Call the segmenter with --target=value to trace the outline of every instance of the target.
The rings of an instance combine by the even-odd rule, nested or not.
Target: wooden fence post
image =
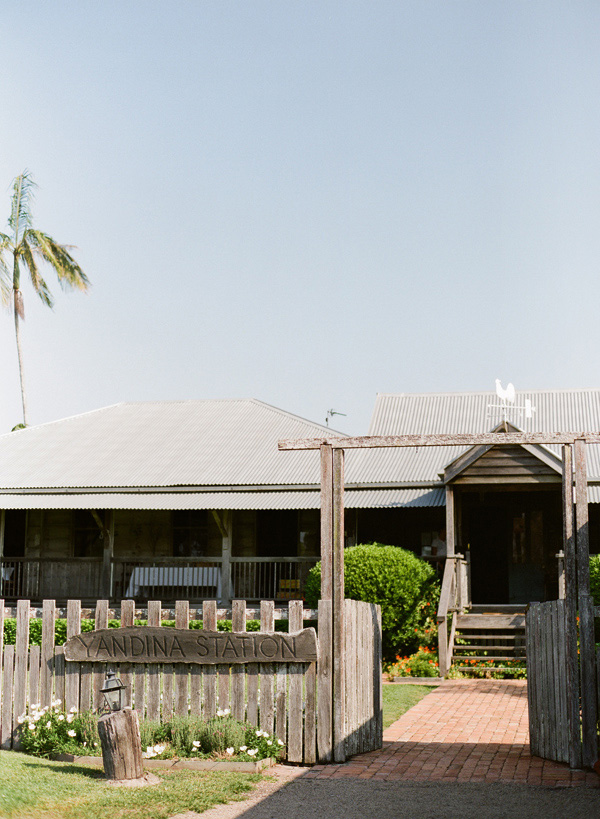
[[[573,454],[571,445],[564,445],[562,449],[563,463],[562,495],[563,507],[563,540],[565,587],[565,631],[566,653],[567,713],[569,728],[569,764],[572,769],[580,768],[582,764],[581,731],[579,700],[579,666],[577,636],[577,575],[574,531],[573,486]]]
[[[319,643],[319,656],[317,668],[317,697],[319,712],[317,723],[317,749],[319,762],[331,762],[333,750],[333,448],[325,443],[320,450],[321,478],[321,550],[321,599],[318,605]]]
[[[344,588],[344,449],[335,449],[333,455],[333,547],[332,552],[333,608],[333,757],[336,762],[346,761],[345,736],[345,632],[344,625],[345,619]]]
[[[581,703],[583,754],[583,764],[587,767],[593,766],[598,759],[597,726],[596,680],[593,602],[590,595],[589,554],[589,528],[587,490],[586,445],[585,439],[576,439],[574,445],[575,465],[576,511],[577,533],[576,538],[579,617],[580,657],[581,673]]]
[[[20,745],[16,723],[17,717],[25,712],[26,707],[29,628],[30,600],[18,600],[17,605],[17,616],[15,646],[14,684],[13,714],[13,749],[18,750]]]

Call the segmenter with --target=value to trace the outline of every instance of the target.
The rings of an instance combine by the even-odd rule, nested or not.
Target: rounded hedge
[[[432,567],[413,553],[399,547],[375,543],[346,548],[344,552],[344,566],[345,594],[347,598],[380,604],[382,612],[383,654],[385,659],[393,659],[398,653],[410,653],[416,649],[422,636],[422,627],[428,616],[434,616],[439,593],[439,582]],[[316,607],[321,594],[321,566],[319,562],[309,573],[305,586],[305,599],[309,606]]]

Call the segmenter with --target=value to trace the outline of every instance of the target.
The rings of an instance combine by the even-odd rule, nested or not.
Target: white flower
[[[201,742],[196,740],[192,742],[192,745],[196,748],[200,747],[201,743]]]
[[[224,711],[220,709],[219,708],[216,712],[216,714],[219,718],[220,717],[224,716]]]
[[[253,756],[257,754],[258,753],[258,749],[252,749],[247,751],[248,755]]]
[[[58,714],[58,721],[64,721],[65,719],[65,718],[64,714],[60,714],[59,716]]]
[[[94,748],[98,747],[98,743],[94,742],[93,745]]]
[[[17,718],[18,724],[22,724],[25,720],[26,719],[26,715],[24,713]]]
[[[153,751],[151,747],[150,746],[146,749],[148,750],[142,754],[143,758],[150,759],[158,755]]]
[[[78,709],[74,706],[70,709],[69,713],[76,714]]]
[[[73,721],[74,717],[74,715],[72,714],[68,714],[66,718],[67,723],[71,723]]]
[[[32,711],[36,711],[39,710],[40,706],[39,702],[35,704],[33,704],[30,706]]]
[[[222,715],[225,716],[229,715],[231,712],[229,708],[227,708],[222,711]]]
[[[234,747],[230,747],[226,749],[226,753],[230,755],[233,755],[235,751]]]
[[[50,711],[50,706],[46,706],[42,709],[42,713],[46,713],[49,709]]]
[[[271,740],[267,740],[267,743],[265,743],[269,746],[271,746],[273,744]]]
[[[46,724],[46,728],[50,728],[51,726],[51,722],[49,719]]]
[[[262,736],[262,732],[261,730],[258,730],[254,732],[257,737],[261,737]]]
[[[158,744],[154,746],[154,750],[157,755],[163,753],[165,749],[165,745]]]
[[[87,742],[83,742],[83,747],[86,747],[87,746]]]
[[[34,723],[29,723],[28,727],[29,727],[30,730],[34,731],[36,727]]]
[[[277,741],[280,746],[283,746],[284,744],[284,742],[279,739]]]
[[[57,699],[52,702],[53,706],[57,708],[61,706],[61,700],[59,699]]]
[[[68,736],[73,737],[77,736],[76,735],[76,731],[72,729],[67,732]]]
[[[36,712],[33,716],[32,718],[34,722],[36,722],[42,717],[42,713],[38,712]]]
[[[245,752],[247,750],[247,746],[245,745],[239,747],[241,752]]]

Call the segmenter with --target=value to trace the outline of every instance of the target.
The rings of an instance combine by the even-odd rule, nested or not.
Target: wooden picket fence
[[[568,763],[572,768],[581,767],[583,755],[582,740],[588,733],[592,739],[590,754],[596,759],[599,751],[597,714],[600,709],[600,673],[595,674],[590,686],[585,686],[580,666],[581,660],[578,648],[578,636],[576,622],[571,623],[571,637],[569,643],[569,624],[565,599],[541,603],[530,603],[526,616],[527,668],[530,741],[532,753],[547,759]],[[580,601],[580,605],[590,605],[590,617],[593,623],[594,609],[589,602]],[[595,656],[596,664],[600,672],[600,656]],[[592,725],[585,726],[591,712]],[[593,700],[594,709],[584,708]]]
[[[324,633],[316,663],[263,663],[206,665],[183,663],[111,663],[126,687],[128,702],[142,718],[159,722],[175,715],[192,715],[209,719],[219,709],[230,709],[232,715],[274,735],[285,744],[287,761],[308,764],[329,760],[334,733],[330,644]],[[21,599],[17,604],[15,645],[2,646],[4,602],[0,600],[0,682],[0,748],[19,748],[18,718],[31,704],[50,705],[55,698],[61,700],[66,710],[97,710],[101,704],[101,689],[109,665],[96,662],[64,662],[64,646],[54,646],[56,601],[43,601],[41,646],[29,646],[30,601]],[[344,734],[347,755],[382,747],[381,678],[381,616],[379,606],[349,600],[345,602],[346,623],[345,710]],[[217,601],[205,601],[195,614],[207,631],[217,631]],[[81,632],[81,601],[69,600],[67,606],[67,639]],[[238,633],[246,631],[247,601],[237,600],[232,603],[232,631]],[[260,632],[274,632],[274,601],[260,601]],[[289,631],[300,631],[303,626],[303,602],[293,599],[288,605]],[[177,601],[175,608],[175,628],[188,629],[190,621],[189,601]],[[108,601],[99,599],[95,608],[95,630],[108,628]],[[134,626],[135,603],[130,599],[121,602],[120,627]],[[147,602],[147,626],[160,626],[162,610],[160,601]],[[326,632],[328,604],[321,600],[318,615]]]

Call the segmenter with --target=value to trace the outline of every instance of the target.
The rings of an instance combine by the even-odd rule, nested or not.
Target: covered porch
[[[226,606],[235,598],[251,601],[301,599],[308,571],[319,559],[319,510],[234,510],[28,509],[24,510],[2,510],[0,520],[0,597],[10,601],[26,598],[33,600],[78,598],[88,602],[100,598],[112,600],[131,599],[141,602],[149,599],[201,601],[205,599],[216,599]]]

